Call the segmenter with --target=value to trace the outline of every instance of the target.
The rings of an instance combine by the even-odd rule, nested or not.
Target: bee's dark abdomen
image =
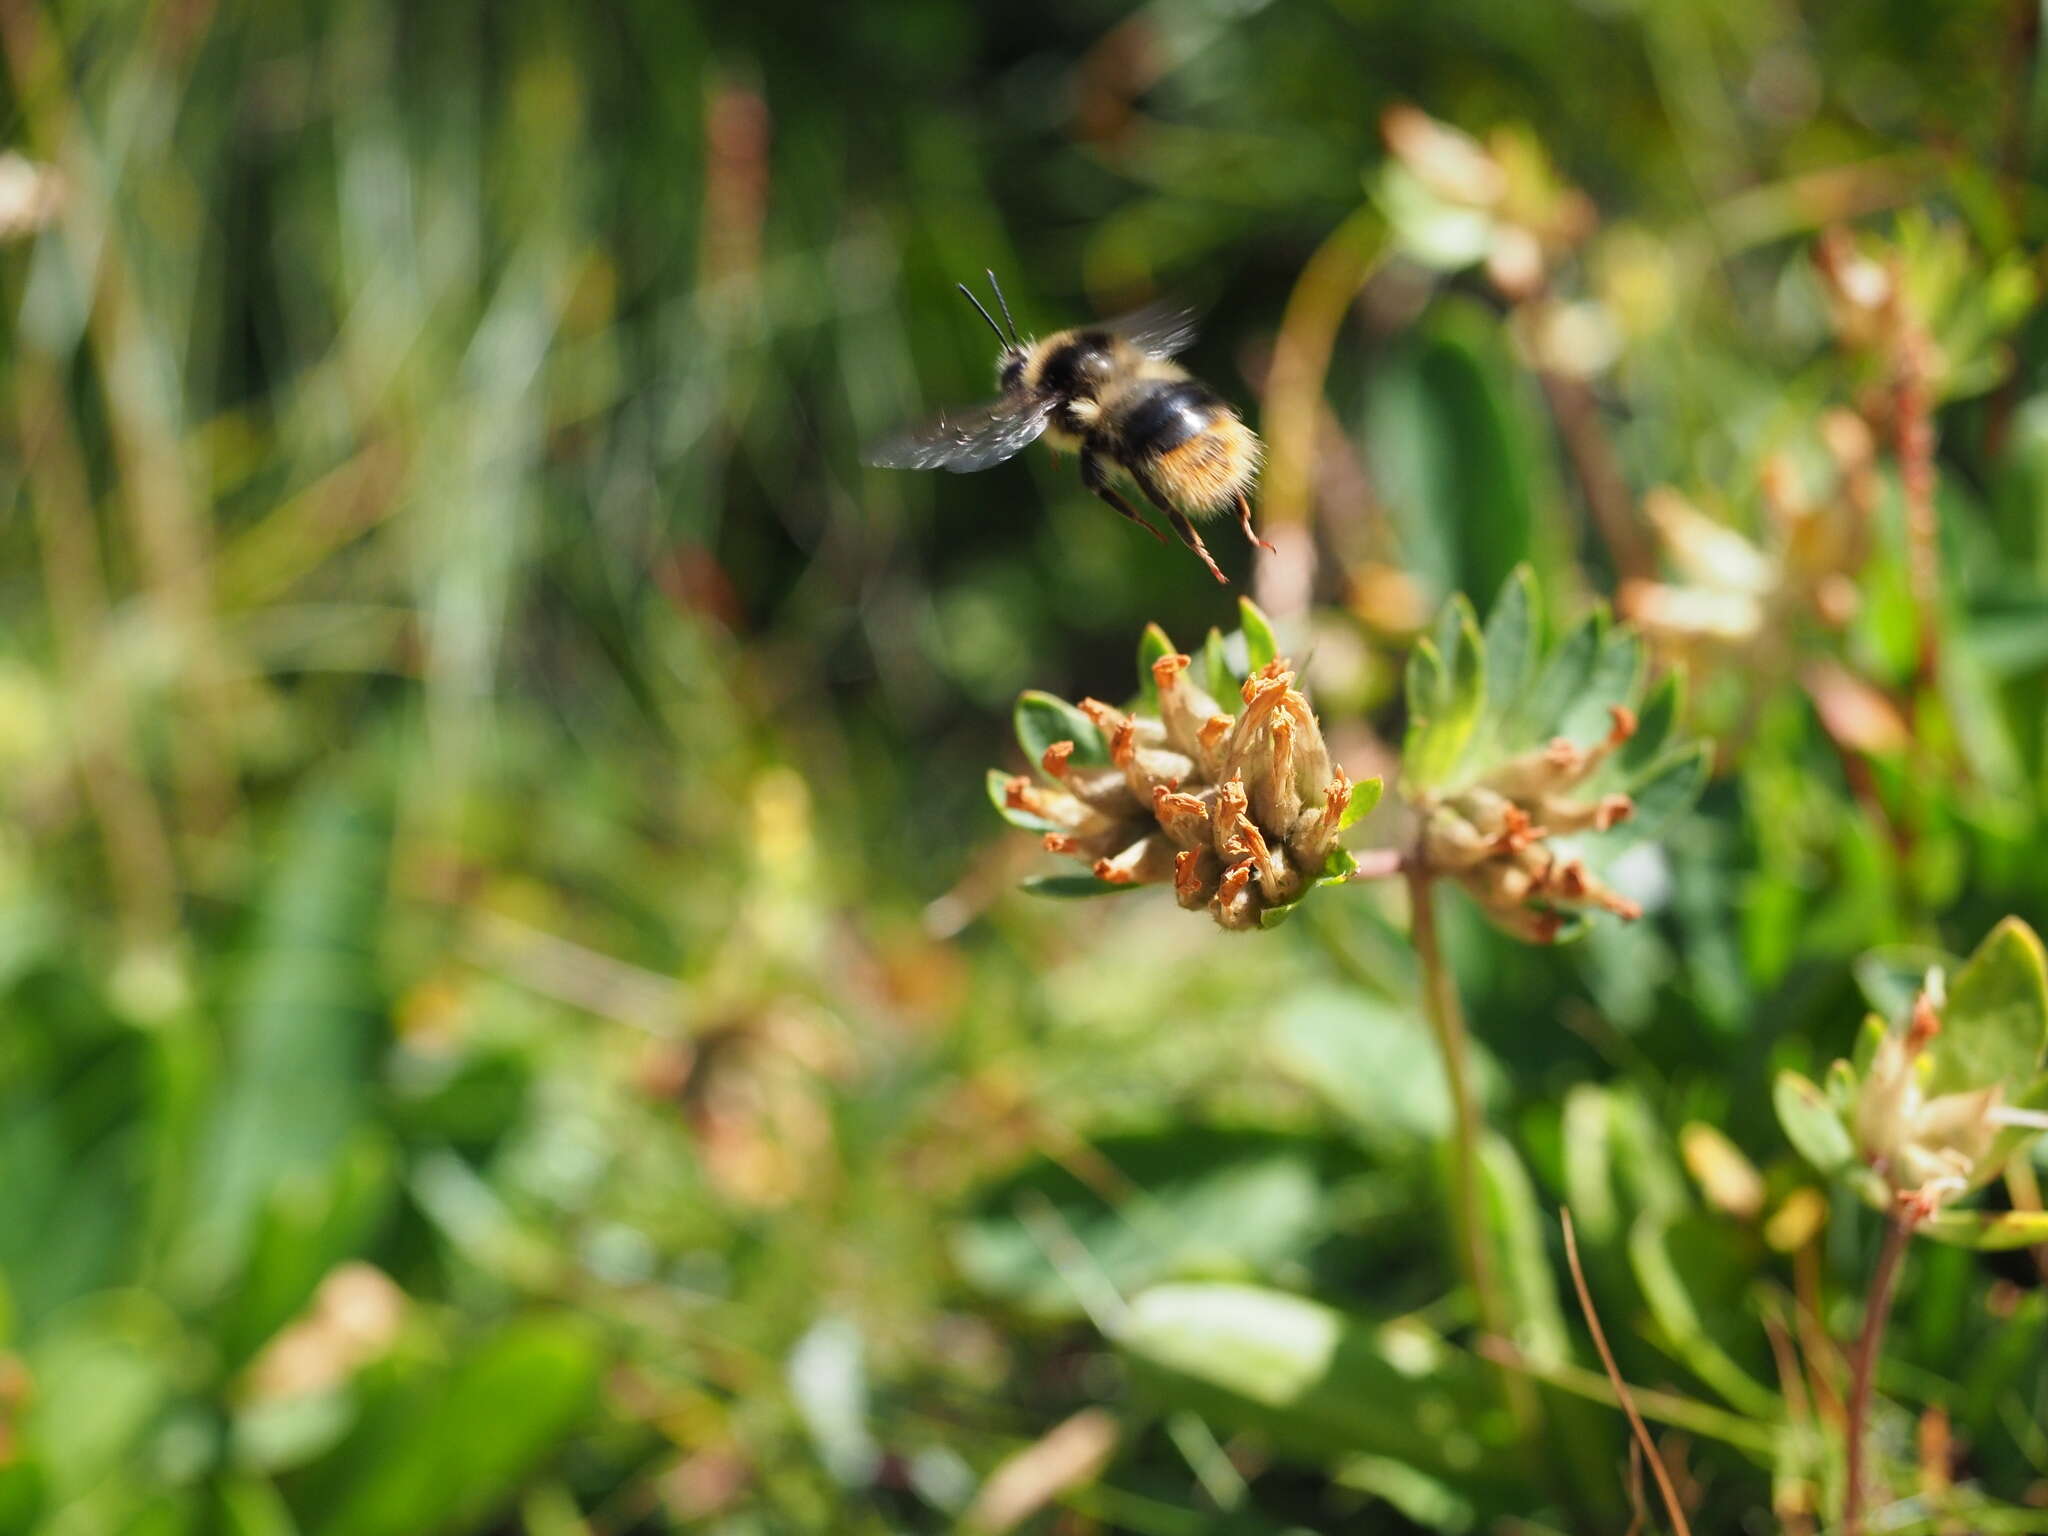
[[[1224,408],[1219,398],[1198,381],[1188,379],[1175,381],[1161,380],[1140,398],[1129,404],[1121,414],[1119,438],[1125,452],[1135,458],[1151,458],[1168,452],[1203,432]]]

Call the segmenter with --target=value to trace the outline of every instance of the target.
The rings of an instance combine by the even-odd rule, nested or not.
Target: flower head
[[[1689,803],[1704,780],[1704,751],[1698,744],[1673,741],[1679,702],[1674,677],[1643,695],[1641,641],[1597,611],[1545,656],[1539,646],[1533,581],[1524,569],[1509,578],[1482,632],[1468,602],[1455,597],[1412,655],[1406,687],[1410,721],[1403,753],[1403,789],[1421,824],[1412,859],[1423,872],[1461,884],[1495,925],[1526,942],[1551,943],[1581,914],[1604,912],[1629,921],[1640,915],[1639,905],[1607,884],[1598,870],[1631,836],[1654,831],[1656,821]]]
[[[1026,696],[1038,723],[1019,722],[1028,747],[1046,735],[1037,757],[1046,783],[1027,775],[991,776],[991,795],[1010,820],[1041,830],[1047,849],[1080,861],[1106,887],[1169,883],[1183,908],[1208,910],[1220,926],[1238,931],[1263,925],[1344,864],[1338,834],[1377,798],[1377,781],[1357,787],[1332,760],[1318,721],[1286,660],[1270,654],[1269,633],[1262,662],[1240,684],[1228,707],[1194,677],[1191,657],[1159,646],[1145,661],[1156,708],[1139,713],[1087,698],[1072,709],[1042,695]]]
[[[1925,1090],[1928,1047],[1941,1030],[1942,971],[1931,971],[1904,1031],[1887,1031],[1872,1058],[1852,1120],[1858,1154],[1883,1178],[1897,1196],[1911,1196],[1930,1209],[1970,1189],[1977,1166],[1989,1156],[1997,1137],[2004,1090],[2000,1083],[1930,1097]]]
[[[1426,808],[1420,849],[1427,867],[1460,883],[1499,927],[1531,942],[1555,941],[1571,912],[1600,910],[1631,921],[1642,913],[1638,904],[1613,890],[1588,868],[1584,857],[1559,851],[1551,835],[1615,828],[1634,815],[1634,800],[1623,792],[1587,793],[1584,787],[1614,751],[1633,736],[1638,725],[1634,711],[1619,703],[1610,707],[1612,726],[1606,738],[1586,749],[1559,735],[1542,747],[1505,760],[1476,782],[1435,800]]]

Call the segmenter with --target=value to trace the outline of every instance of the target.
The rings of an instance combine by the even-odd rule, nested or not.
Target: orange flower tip
[[[1191,666],[1191,658],[1185,654],[1173,653],[1155,659],[1150,667],[1156,685],[1164,692],[1176,685],[1179,676]]]
[[[1324,787],[1325,811],[1325,820],[1333,823],[1341,818],[1353,796],[1353,788],[1340,769],[1336,770],[1336,776]]]
[[[1126,716],[1114,729],[1110,748],[1112,760],[1120,767],[1128,765],[1135,757],[1137,747],[1136,738],[1136,722]]]
[[[1122,712],[1114,707],[1092,697],[1079,700],[1077,708],[1103,732],[1113,732],[1124,718]]]
[[[1025,775],[1015,775],[1006,780],[1004,786],[1004,801],[1006,808],[1018,810],[1035,811],[1037,803],[1035,787]]]
[[[1100,858],[1093,864],[1093,872],[1099,880],[1113,884],[1132,884],[1135,878],[1130,870],[1120,867],[1107,858]]]
[[[1941,1031],[1942,1025],[1939,1015],[1931,998],[1924,990],[1915,1000],[1908,1030],[1907,1046],[1910,1051],[1916,1054]]]
[[[1078,840],[1070,834],[1057,832],[1047,832],[1043,838],[1043,845],[1047,851],[1057,854],[1074,855],[1080,851]]]
[[[1227,903],[1244,890],[1254,877],[1255,867],[1251,858],[1246,857],[1233,864],[1225,871],[1219,886],[1218,899]]]
[[[1200,849],[1186,849],[1176,855],[1174,863],[1174,884],[1177,896],[1186,899],[1199,894],[1202,888],[1199,865]]]
[[[1627,898],[1616,895],[1609,901],[1609,909],[1616,916],[1624,921],[1633,922],[1642,917],[1642,909],[1639,903]]]
[[[1567,738],[1560,736],[1551,740],[1544,750],[1545,761],[1550,765],[1563,771],[1576,772],[1581,760],[1580,749]]]
[[[1069,760],[1076,749],[1076,744],[1069,739],[1049,743],[1041,759],[1041,765],[1048,774],[1056,779],[1064,778],[1068,770]]]
[[[1608,706],[1612,723],[1608,740],[1610,745],[1619,745],[1630,739],[1636,732],[1638,725],[1638,717],[1635,711],[1627,705],[1616,703]]]
[[[1234,723],[1232,716],[1223,714],[1209,716],[1198,729],[1198,742],[1206,750],[1214,750],[1233,729]]]
[[[1631,818],[1635,809],[1632,800],[1627,794],[1615,793],[1602,798],[1595,810],[1594,825],[1596,830],[1605,831]]]
[[[1561,915],[1553,912],[1542,912],[1535,915],[1531,927],[1531,934],[1535,942],[1547,944],[1554,943],[1563,926],[1563,919]]]

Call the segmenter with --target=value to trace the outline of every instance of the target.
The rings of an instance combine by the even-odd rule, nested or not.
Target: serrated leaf
[[[1073,741],[1072,763],[1098,765],[1110,762],[1107,744],[1094,723],[1068,702],[1038,690],[1028,690],[1019,696],[1013,716],[1017,738],[1027,757],[1036,766],[1054,742]]]
[[[1477,728],[1485,695],[1485,647],[1469,602],[1460,593],[1448,603],[1438,626],[1441,643],[1418,641],[1415,654],[1423,658],[1418,667],[1411,663],[1411,676],[1436,699],[1435,708],[1424,708],[1410,698],[1410,724],[1404,747],[1404,775],[1412,789],[1430,789],[1446,782],[1455,772]]]
[[[1538,645],[1537,610],[1538,600],[1533,572],[1526,563],[1515,567],[1502,587],[1487,618],[1484,631],[1487,683],[1487,717],[1498,721],[1509,712],[1527,684],[1536,662]]]
[[[1617,753],[1617,768],[1625,779],[1635,777],[1656,761],[1675,727],[1682,704],[1682,681],[1680,673],[1671,670],[1652,689],[1639,711],[1636,732]]]
[[[1158,704],[1158,687],[1152,671],[1153,663],[1163,657],[1175,653],[1172,641],[1157,623],[1148,623],[1140,637],[1137,652],[1138,695],[1142,708],[1148,711],[1156,709]]]
[[[1206,692],[1225,709],[1230,709],[1239,696],[1238,681],[1228,663],[1224,638],[1218,629],[1211,627],[1204,646],[1203,659]]]
[[[1773,1085],[1773,1104],[1781,1126],[1796,1151],[1821,1174],[1832,1176],[1844,1171],[1855,1162],[1855,1147],[1849,1130],[1823,1090],[1801,1074],[1789,1070],[1780,1072]]]
[[[1059,899],[1070,899],[1114,895],[1144,889],[1139,883],[1115,883],[1102,880],[1091,874],[1061,874],[1032,877],[1020,882],[1019,889],[1036,896]]]
[[[1369,815],[1381,800],[1384,790],[1383,777],[1375,776],[1353,784],[1352,797],[1339,819],[1339,832],[1345,831]]]
[[[1007,804],[1007,786],[1012,776],[998,769],[989,769],[985,781],[988,796],[997,813],[1008,823],[1021,829],[1040,832],[1062,830],[1055,822]]]
[[[1268,617],[1248,598],[1239,597],[1239,608],[1242,634],[1246,645],[1249,673],[1255,674],[1274,660],[1278,654],[1277,641]]]
[[[1558,647],[1516,709],[1504,737],[1502,745],[1511,749],[1553,738],[1565,716],[1584,693],[1604,639],[1606,623],[1605,611],[1597,610],[1572,631]]]
[[[1637,692],[1643,665],[1643,644],[1633,631],[1620,625],[1607,628],[1583,686],[1561,715],[1555,733],[1582,744],[1590,744],[1607,736],[1612,726],[1611,706],[1629,702]]]
[[[1995,1212],[1946,1210],[1937,1213],[1916,1227],[1917,1233],[1946,1244],[1982,1251],[2001,1251],[2027,1247],[2048,1241],[2048,1212],[2010,1211]]]
[[[1707,780],[1711,753],[1709,744],[1698,741],[1669,754],[1628,789],[1636,810],[1623,828],[1633,841],[1654,836],[1670,819],[1686,810],[1696,801]]]
[[[2048,958],[2035,931],[2015,916],[2000,921],[1962,968],[1949,977],[1947,1006],[1942,1010],[1942,1028],[1927,1050],[1933,1069],[1926,1089],[1931,1096],[2000,1083],[2012,1092],[2035,1077],[2048,1044]]]

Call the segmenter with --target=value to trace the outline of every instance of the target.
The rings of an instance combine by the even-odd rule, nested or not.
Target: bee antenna
[[[959,283],[955,285],[970,302],[996,335],[999,343],[1005,346],[1009,345],[1002,331],[983,304],[964,283]]]
[[[1021,345],[1015,324],[1003,293],[992,269],[987,269],[986,275],[997,298],[1009,330],[1011,344]]]

